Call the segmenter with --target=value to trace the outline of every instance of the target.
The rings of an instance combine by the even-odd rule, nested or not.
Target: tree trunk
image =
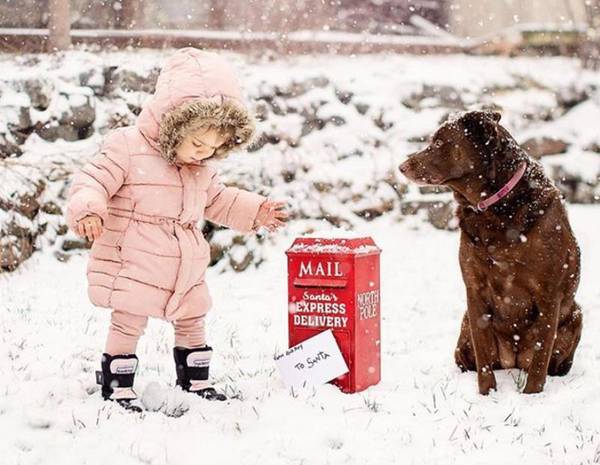
[[[588,22],[588,40],[581,46],[580,54],[584,67],[595,70],[600,69],[600,0],[589,0],[585,2],[587,24]]]
[[[585,2],[586,8],[586,13],[590,27],[597,29],[600,28],[600,0],[590,0]]]
[[[49,0],[48,4],[49,16],[48,24],[49,34],[47,44],[47,52],[53,52],[67,49],[71,46],[70,29],[70,0]]]
[[[223,0],[210,0],[209,4],[208,21],[208,25],[209,29],[221,30],[225,28],[227,20],[227,13],[225,3]]]
[[[116,27],[119,29],[131,29],[140,25],[142,16],[143,4],[143,0],[121,0],[121,9],[116,12]]]

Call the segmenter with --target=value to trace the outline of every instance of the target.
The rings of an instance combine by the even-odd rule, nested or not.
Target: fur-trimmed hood
[[[158,78],[154,95],[146,101],[136,123],[137,127],[152,146],[156,148],[169,163],[174,163],[176,149],[182,141],[187,128],[207,123],[218,128],[231,127],[236,128],[232,140],[223,147],[217,155],[222,156],[230,151],[247,145],[251,140],[254,133],[255,122],[243,100],[241,86],[234,70],[226,61],[216,54],[192,48],[184,48],[179,50],[167,61]]]

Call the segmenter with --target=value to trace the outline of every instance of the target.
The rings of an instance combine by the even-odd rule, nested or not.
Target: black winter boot
[[[133,388],[134,379],[138,364],[138,359],[135,354],[119,355],[112,356],[106,353],[102,355],[101,370],[96,372],[96,383],[102,386],[102,396],[104,400],[114,401],[126,409],[138,412],[143,411],[138,405],[131,404],[138,398]]]
[[[208,381],[209,375],[209,367],[213,348],[206,346],[202,348],[192,349],[188,349],[180,347],[175,347],[173,351],[176,366],[177,378],[177,385],[184,390],[198,395],[208,400],[226,401],[227,397],[223,394],[219,393],[212,387]]]

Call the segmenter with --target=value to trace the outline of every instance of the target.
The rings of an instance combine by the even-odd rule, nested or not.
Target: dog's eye
[[[433,142],[435,143],[433,144],[435,148],[441,148],[443,144],[443,141],[439,139]]]

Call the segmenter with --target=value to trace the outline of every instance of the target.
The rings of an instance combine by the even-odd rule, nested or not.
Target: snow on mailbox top
[[[354,238],[328,238],[303,237],[295,239],[292,245],[285,254],[297,254],[301,253],[314,254],[336,254],[359,255],[366,255],[380,252],[380,250],[375,244],[372,238],[368,237]]]

